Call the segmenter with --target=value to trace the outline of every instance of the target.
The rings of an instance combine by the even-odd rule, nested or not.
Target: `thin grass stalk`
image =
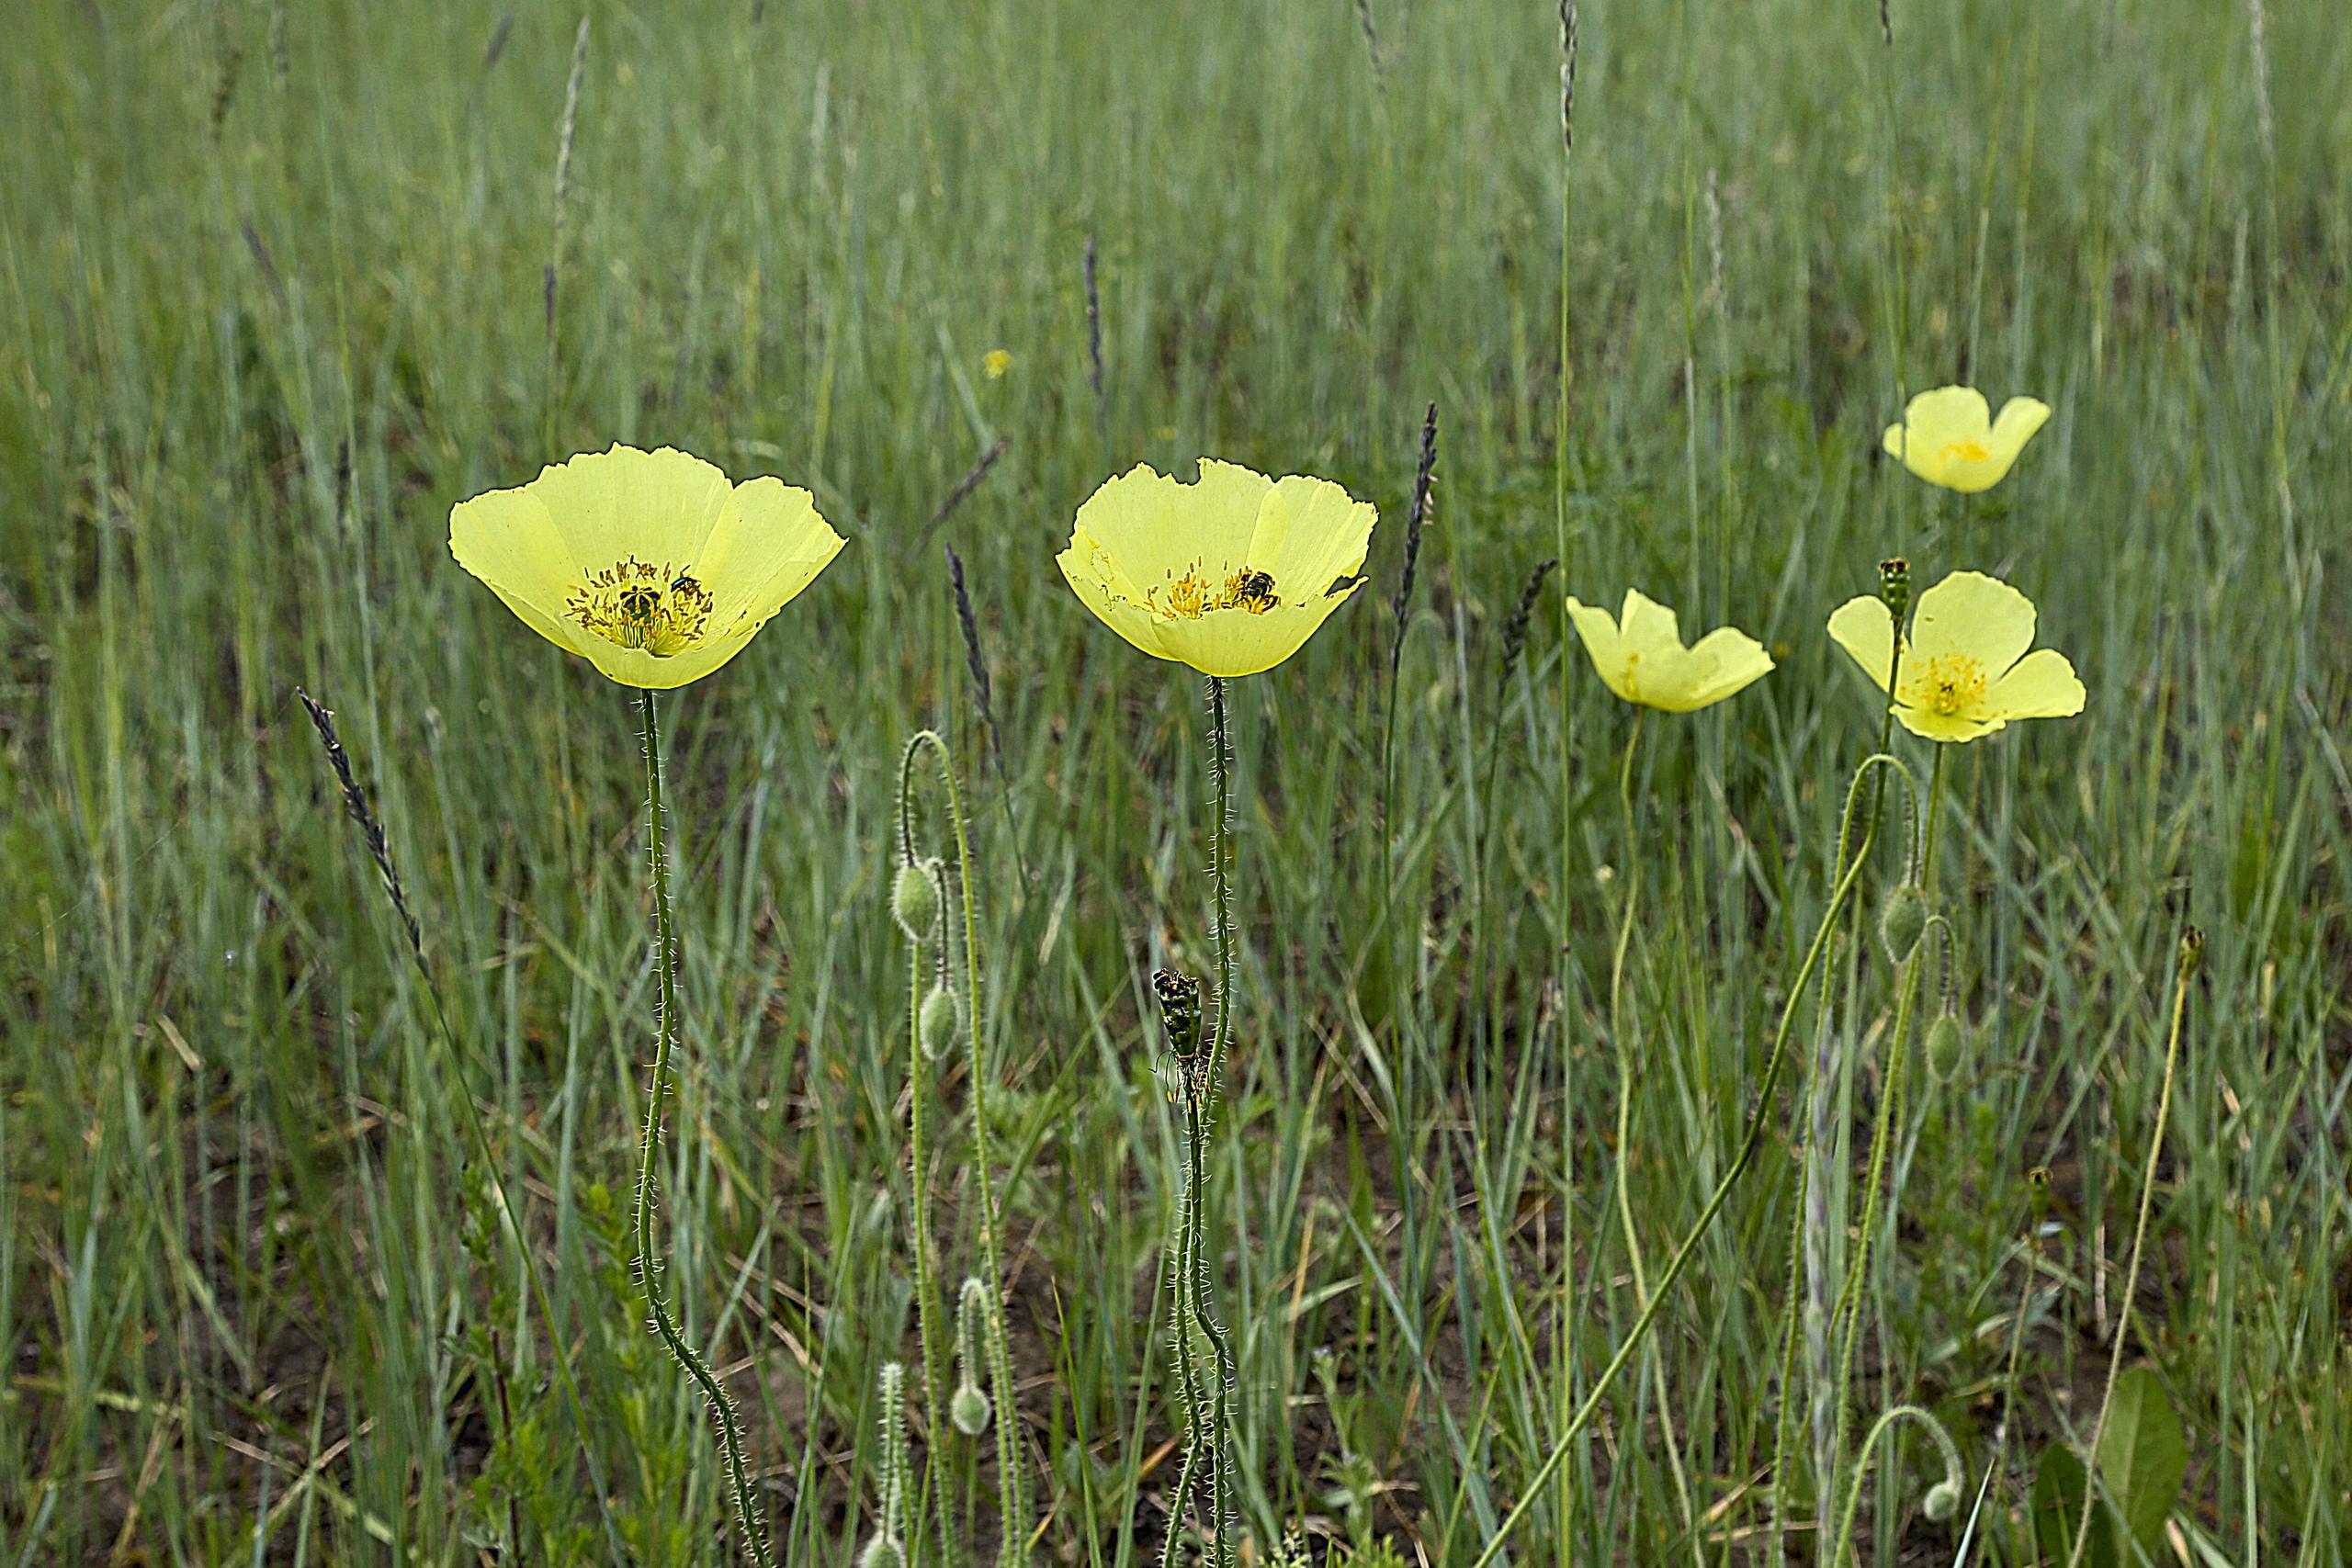
[[[492,1148],[472,1091],[465,1085],[465,1063],[422,945],[421,928],[410,907],[389,847],[389,839],[357,783],[331,712],[299,686],[295,691],[317,730],[344,797],[346,814],[358,829],[408,942],[410,955],[433,1014],[437,1037],[459,1082],[458,1103],[475,1156],[486,1172],[524,1272],[527,1291],[548,1340],[554,1369],[597,1500],[598,1517],[611,1560],[617,1568],[629,1560],[611,1515],[611,1491],[589,1434],[592,1428],[556,1323],[549,1296],[507,1188],[505,1175]]]
[[[1557,1335],[1557,1412],[1565,1433],[1574,1430],[1578,1346],[1572,1306],[1576,1227],[1574,1207],[1577,1093],[1569,987],[1569,942],[1574,862],[1571,825],[1573,807],[1574,695],[1566,650],[1575,640],[1565,598],[1559,604],[1560,656],[1558,669],[1561,725],[1555,784],[1559,800],[1557,896],[1553,985],[1557,1003],[1564,1177],[1557,1194],[1562,1214],[1562,1268]],[[1569,561],[1568,486],[1571,370],[1574,108],[1580,23],[1576,0],[1558,0],[1561,159],[1558,288],[1557,389],[1555,436],[1555,559]],[[1559,1498],[1558,1555],[1564,1566],[1571,1558],[1572,1524],[1568,1484],[1564,1477]],[[1581,1451],[1577,1470],[1587,1469]]]
[[[2204,941],[2201,931],[2193,926],[2185,929],[2179,942],[2166,1049],[2155,1121],[2143,1169],[2133,1235],[2102,1394],[2091,1431],[2083,1500],[2066,1568],[2080,1568],[2098,1495],[2098,1472],[2102,1459],[2101,1446],[2127,1341],[2170,1106],[2174,1090],[2188,989],[2201,961]]]
[[[1696,1222],[1678,1247],[1651,1297],[1536,1473],[1528,1481],[1521,1498],[1471,1566],[1487,1568],[1525,1517],[1595,1415],[1613,1381],[1645,1339],[1668,1294],[1755,1156],[1770,1117],[1797,1007],[1808,990],[1835,923],[1843,912],[1865,860],[1858,854],[1847,863],[1843,854],[1866,782],[1875,768],[1892,767],[1908,783],[1908,773],[1898,760],[1882,752],[1865,760],[1854,776],[1841,817],[1839,872],[1828,903],[1785,1000],[1753,1111],[1733,1160]]]
[[[655,907],[658,1005],[655,1054],[641,1139],[635,1201],[636,1266],[653,1325],[670,1354],[703,1395],[719,1428],[722,1451],[739,1524],[750,1553],[760,1568],[774,1568],[763,1512],[757,1506],[743,1450],[743,1438],[732,1401],[700,1354],[688,1344],[665,1296],[653,1242],[652,1215],[656,1156],[670,1062],[678,1032],[676,985],[679,949],[672,911],[667,866],[659,720],[655,691],[646,687],[639,691],[642,741],[648,769],[649,850]]]
[[[560,130],[558,154],[555,167],[550,251],[543,279],[544,351],[542,423],[543,445],[551,451],[555,445],[558,356],[557,303],[567,229],[568,205],[577,116],[590,33],[590,17],[583,12],[577,28]],[[492,60],[503,42],[503,26],[492,45]]]

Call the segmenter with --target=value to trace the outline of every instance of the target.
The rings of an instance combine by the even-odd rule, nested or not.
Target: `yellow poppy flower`
[[[548,467],[527,486],[489,491],[456,504],[450,521],[450,551],[460,565],[485,582],[529,627],[626,686],[667,690],[700,679],[730,660],[776,611],[808,584],[845,543],[815,511],[809,492],[765,477],[733,485],[718,467],[671,447],[650,452],[619,445]]]
[[[1682,644],[1676,612],[1628,589],[1619,617],[1569,597],[1566,605],[1599,675],[1615,694],[1626,701],[1670,712],[1690,712],[1733,695],[1774,668],[1774,660],[1756,640],[1734,627],[1718,628],[1688,649]]]
[[[1299,475],[1274,479],[1237,465],[1203,457],[1197,482],[1185,485],[1144,465],[1107,481],[1080,508],[1069,546],[1056,559],[1076,595],[1105,624],[1144,652],[1216,676],[1240,676],[1266,671],[1295,652],[1358,587],[1376,511],[1331,481]]]
[[[1974,493],[1989,489],[2007,474],[2026,443],[2050,417],[2051,408],[2034,398],[2010,398],[1994,421],[1984,396],[1970,387],[1950,386],[1917,394],[1909,401],[1903,423],[1888,426],[1883,437],[1884,449],[1924,480],[1958,491]]]
[[[2086,690],[2064,655],[2048,648],[2029,652],[2035,636],[2036,608],[2021,592],[1999,580],[1973,571],[1955,572],[1920,594],[1896,675],[1894,715],[1912,733],[1940,742],[1963,742],[1995,732],[2013,719],[2078,715],[2085,705]],[[1894,618],[1882,599],[1865,594],[1843,604],[1827,622],[1830,634],[1883,692],[1894,652]]]

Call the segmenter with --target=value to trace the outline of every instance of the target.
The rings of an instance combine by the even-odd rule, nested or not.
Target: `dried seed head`
[[[942,902],[936,862],[927,860],[902,864],[896,874],[891,896],[891,914],[910,942],[920,944],[928,941],[938,926]]]

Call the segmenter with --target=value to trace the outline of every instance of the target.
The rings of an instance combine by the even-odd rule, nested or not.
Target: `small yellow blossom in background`
[[[1973,388],[1950,386],[1920,393],[1909,401],[1903,423],[1888,426],[1883,437],[1884,449],[1924,480],[1962,492],[1973,493],[1989,489],[2007,474],[2026,443],[2050,417],[2051,409],[2031,397],[2010,398],[1996,421],[1991,417],[1986,399]]]
[[[2085,707],[2086,690],[2065,656],[2051,649],[2030,651],[2038,620],[2032,602],[2009,584],[1980,572],[1954,572],[1920,595],[1896,673],[1894,716],[1910,732],[1939,742],[1964,742],[1998,730],[2013,719],[2076,716]],[[1829,618],[1828,631],[1883,692],[1894,656],[1894,626],[1884,601],[1867,595],[1849,600]]]
[[[1001,379],[1012,367],[1013,357],[1010,352],[1001,347],[985,353],[982,361],[982,370],[986,378],[991,380]]]
[[[459,564],[487,584],[531,628],[622,684],[651,690],[682,686],[719,668],[833,558],[845,543],[815,510],[810,493],[766,477],[734,485],[717,466],[671,447],[650,452],[619,445],[548,467],[527,486],[490,491],[458,503],[451,512],[449,548]]]
[[[1682,644],[1676,612],[1628,589],[1619,617],[1569,596],[1566,605],[1599,675],[1615,694],[1626,701],[1670,712],[1690,712],[1733,695],[1771,670],[1775,661],[1756,640],[1734,627],[1718,628],[1688,649]]]
[[[1358,587],[1377,512],[1333,482],[1303,475],[1274,479],[1237,465],[1203,457],[1197,482],[1185,485],[1144,465],[1107,481],[1080,508],[1069,546],[1056,559],[1076,595],[1106,625],[1144,652],[1222,678],[1261,672],[1291,656]]]

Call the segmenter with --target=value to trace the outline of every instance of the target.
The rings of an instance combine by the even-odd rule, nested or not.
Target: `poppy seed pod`
[[[891,914],[910,942],[919,944],[928,941],[938,926],[942,904],[936,866],[927,861],[902,864],[894,880],[891,896]]]

